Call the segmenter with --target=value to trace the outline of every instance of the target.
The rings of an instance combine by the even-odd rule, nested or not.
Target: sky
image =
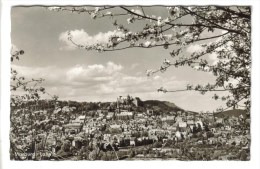
[[[172,48],[166,49],[162,47],[147,49],[142,49],[136,48],[110,52],[99,53],[95,51],[88,51],[76,48],[68,42],[65,35],[67,31],[71,31],[74,36],[78,41],[91,44],[96,41],[105,42],[110,35],[116,33],[112,24],[114,19],[105,18],[93,20],[88,14],[80,14],[63,11],[59,12],[50,11],[45,8],[33,6],[35,7],[13,7],[11,13],[11,35],[13,50],[18,49],[24,50],[25,54],[21,56],[20,60],[12,63],[12,67],[27,78],[44,78],[45,80],[42,85],[49,93],[58,95],[61,100],[88,101],[94,102],[101,101],[115,101],[118,96],[125,96],[129,94],[134,97],[140,97],[141,100],[160,100],[173,102],[178,106],[187,110],[194,111],[212,111],[221,106],[224,107],[224,103],[212,99],[213,93],[202,95],[197,92],[162,93],[156,91],[161,87],[171,90],[185,89],[187,84],[205,84],[209,82],[214,82],[215,77],[208,73],[196,71],[189,67],[170,68],[164,73],[158,73],[151,77],[147,77],[145,72],[149,69],[156,69],[160,67],[165,59],[172,60],[169,54]],[[164,16],[166,11],[158,7],[153,7],[145,10],[158,16]],[[188,48],[185,54],[189,55],[192,51],[199,50],[198,45],[194,44]],[[142,29],[143,23],[128,26],[131,30],[136,31]],[[126,17],[117,20],[127,25]],[[182,21],[184,22],[188,21],[189,17]],[[210,59],[214,63],[214,56]]]

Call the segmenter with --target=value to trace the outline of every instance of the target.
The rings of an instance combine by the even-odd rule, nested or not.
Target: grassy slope
[[[175,112],[179,111],[183,111],[183,109],[177,106],[173,103],[165,101],[151,100],[145,100],[147,101],[143,101],[143,103],[144,107],[148,108],[152,108],[156,110],[160,110],[158,111],[162,110],[160,111],[165,112],[175,111]]]
[[[246,112],[244,110],[238,109],[234,109],[236,110],[229,110],[222,112],[221,112],[217,114],[216,113],[216,117],[229,116],[233,116],[238,117],[242,114],[245,118],[246,114]]]

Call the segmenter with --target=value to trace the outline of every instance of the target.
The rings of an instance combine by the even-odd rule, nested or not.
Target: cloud
[[[217,51],[206,55],[203,58],[207,59],[212,65],[216,65],[220,59],[218,58],[217,57],[218,54],[216,52],[223,50],[232,50],[231,48],[232,42],[229,42],[225,45],[227,46],[222,46],[218,48],[214,51]],[[186,50],[186,52],[190,54],[194,52],[199,52],[203,50],[203,46],[202,48],[201,46],[197,44],[192,44],[194,45],[190,45]],[[228,61],[228,59],[222,59],[222,61]],[[235,54],[231,55],[234,56],[235,56]]]
[[[187,82],[183,81],[179,81],[173,77],[169,78],[157,75],[151,77],[147,77],[144,72],[140,75],[130,75],[123,72],[124,67],[111,61],[103,64],[81,65],[76,65],[68,68],[48,67],[41,67],[37,68],[13,65],[12,67],[17,70],[19,74],[24,75],[27,79],[34,78],[44,78],[45,80],[42,86],[46,88],[49,93],[57,95],[62,99],[76,100],[81,101],[112,101],[119,95],[125,95],[129,94],[134,96],[138,96],[145,99],[149,99],[149,96],[158,97],[162,96],[162,94],[157,92],[157,88],[164,87],[170,89],[179,89],[186,85]]]
[[[91,80],[98,81],[104,81],[111,80],[111,76],[114,76],[114,74],[122,70],[123,68],[123,66],[116,64],[112,62],[107,62],[106,65],[99,64],[95,64],[86,66],[82,65],[77,65],[69,69],[66,73],[66,75],[69,80],[80,81],[87,81]]]
[[[161,77],[157,75],[153,77],[155,78],[154,79],[156,80],[160,78]]]
[[[203,46],[202,48],[201,45],[195,44],[191,45],[187,48],[187,51],[188,53],[199,52],[203,50]]]
[[[97,43],[102,44],[106,44],[109,42],[109,38],[114,35],[121,36],[123,36],[123,33],[120,31],[115,31],[117,30],[112,31],[104,32],[106,33],[100,32],[95,35],[90,35],[84,30],[83,29],[79,30],[75,29],[76,30],[62,32],[59,36],[59,39],[60,41],[65,43],[65,46],[64,46],[59,49],[64,50],[73,50],[77,48],[77,47],[68,40],[68,32],[70,32],[72,39],[76,44],[89,45],[89,46],[97,44]]]

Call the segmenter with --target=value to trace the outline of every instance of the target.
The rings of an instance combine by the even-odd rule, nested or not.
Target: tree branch
[[[197,89],[199,90],[193,89],[188,90],[190,89],[175,90],[172,90],[168,91],[168,90],[164,92],[178,92],[191,91],[195,91],[210,92],[214,92],[229,91],[241,89],[244,89],[246,87],[237,87],[239,88],[225,89]]]
[[[209,27],[209,26],[201,24],[174,24],[170,22],[165,22],[165,24],[173,26],[177,26],[182,27],[182,26],[184,27],[188,26],[201,27]],[[119,7],[125,10],[130,13],[130,14],[135,15],[139,17],[155,21],[158,21],[158,19],[153,18],[138,14],[134,12],[133,12],[130,10],[122,6]]]
[[[211,27],[217,28],[231,32],[237,33],[238,34],[242,34],[242,33],[236,30],[229,29],[219,25],[214,22],[209,20],[210,19],[207,19],[204,17],[200,15],[199,15],[196,13],[184,7],[182,7],[183,9],[187,11],[192,15],[194,15],[204,20],[213,25],[215,25]]]
[[[216,8],[221,10],[225,11],[234,15],[238,15],[236,16],[250,20],[251,18],[251,16],[249,15],[247,15],[243,13],[240,11],[240,13],[238,13],[228,8],[226,8],[222,6],[216,6]]]

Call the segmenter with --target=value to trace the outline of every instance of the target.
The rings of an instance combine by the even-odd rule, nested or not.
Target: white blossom
[[[52,7],[48,7],[47,9],[53,11],[57,11],[61,10],[61,7],[57,7],[56,6]]]
[[[112,12],[108,11],[107,10],[106,15],[112,15]]]
[[[162,21],[166,23],[170,22],[170,20],[168,16],[167,18]]]
[[[155,46],[156,44],[156,42],[154,41],[152,41],[151,46]]]
[[[151,45],[151,41],[147,41],[144,43],[144,47],[150,47]]]
[[[94,19],[97,17],[96,13],[92,12],[91,14],[91,18]]]
[[[155,72],[151,69],[147,70],[146,71],[146,75],[149,76],[153,75],[154,73]]]
[[[158,17],[157,20],[157,26],[160,26],[158,27],[163,26],[165,25],[164,19],[163,21],[161,17]]]
[[[170,41],[171,39],[172,41],[173,35],[174,34],[166,34],[168,35],[163,35],[163,37]]]
[[[100,9],[100,7],[95,7],[95,12],[98,12]]]
[[[129,24],[134,22],[134,18],[132,17],[127,19],[127,23]]]
[[[167,65],[170,65],[171,62],[169,60],[165,59],[163,63]]]

